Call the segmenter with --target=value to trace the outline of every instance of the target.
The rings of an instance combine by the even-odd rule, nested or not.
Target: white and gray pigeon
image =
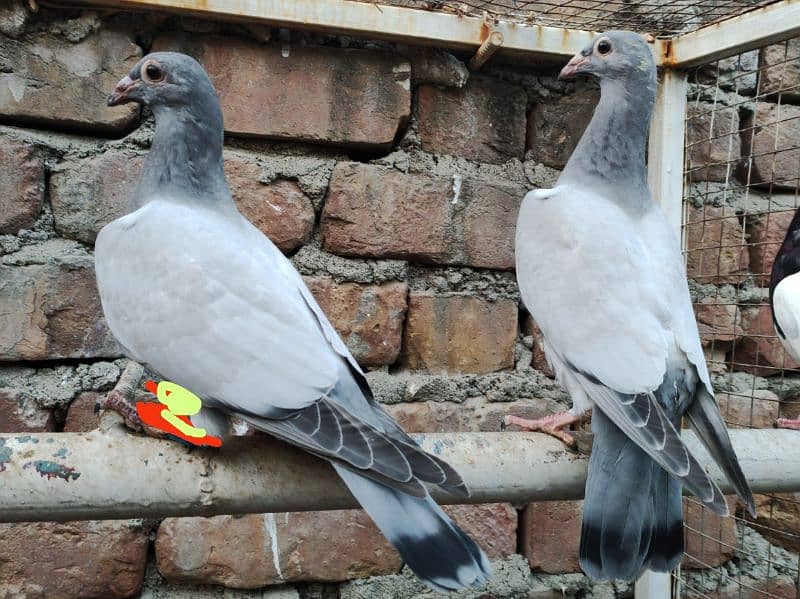
[[[441,511],[422,483],[436,484],[461,497],[469,494],[459,474],[440,459],[423,451],[376,402],[363,373],[296,271],[274,244],[237,211],[223,172],[223,123],[218,97],[205,71],[194,59],[178,53],[153,53],[143,58],[117,86],[107,103],[111,106],[133,101],[150,107],[156,119],[154,139],[135,192],[133,211],[105,226],[98,235],[95,251],[96,273],[103,309],[110,329],[130,357],[201,397],[204,409],[192,422],[216,436],[226,435],[230,414],[265,432],[329,461],[345,484],[420,579],[439,590],[481,585],[491,575],[487,558],[477,545]]]
[[[516,271],[523,301],[542,331],[546,355],[561,385],[570,393],[573,403],[571,411],[534,422],[507,416],[507,421],[569,439],[562,426],[577,420],[593,408],[592,423],[594,438],[585,493],[580,550],[581,568],[594,579],[636,579],[644,570],[669,571],[680,562],[683,546],[681,488],[685,487],[717,514],[728,514],[725,497],[684,445],[678,433],[685,415],[750,511],[755,511],[752,494],[741,470],[714,397],[692,307],[678,239],[648,190],[644,150],[656,91],[656,71],[650,49],[642,37],[632,32],[610,31],[599,35],[563,68],[560,79],[583,74],[598,78],[602,95],[592,119],[554,187],[528,193],[521,206],[516,229]]]

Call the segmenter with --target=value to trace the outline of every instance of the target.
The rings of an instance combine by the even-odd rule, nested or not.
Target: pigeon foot
[[[800,430],[800,419],[789,419],[781,418],[777,420],[777,427],[780,428],[789,429]]]
[[[527,431],[544,433],[559,439],[566,445],[571,448],[575,448],[577,444],[575,437],[563,429],[565,427],[577,422],[582,421],[583,417],[574,415],[571,411],[565,411],[546,416],[538,419],[527,419],[511,415],[506,415],[503,420],[504,425],[514,424],[522,428]]]
[[[95,407],[95,411],[104,410],[110,410],[116,412],[122,416],[127,427],[136,432],[145,431],[149,428],[145,426],[138,414],[133,400],[135,391],[143,375],[144,370],[141,365],[133,361],[129,361],[115,387]]]

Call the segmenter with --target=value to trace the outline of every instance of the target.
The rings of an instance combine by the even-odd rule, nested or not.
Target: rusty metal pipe
[[[493,31],[484,41],[470,60],[468,64],[470,70],[475,71],[479,70],[504,43],[504,39],[503,34],[497,31]]]
[[[117,424],[87,433],[0,434],[0,521],[51,521],[275,512],[353,508],[358,505],[326,462],[266,436],[235,437],[217,450],[188,449],[176,443],[131,434]],[[454,433],[415,435],[425,449],[443,457],[459,470],[472,492],[472,503],[505,502],[520,504],[536,500],[576,499],[583,496],[588,457],[567,451],[559,441],[545,435],[528,433]],[[733,443],[755,492],[800,492],[800,433],[792,430],[732,430]],[[686,430],[683,436],[691,449],[727,493],[731,490],[694,435]],[[442,503],[464,502],[436,489],[433,496]]]

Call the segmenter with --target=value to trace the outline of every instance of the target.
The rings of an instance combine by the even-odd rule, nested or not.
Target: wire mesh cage
[[[800,37],[699,67],[690,73],[685,146],[683,243],[698,324],[723,415],[730,427],[764,428],[773,426],[778,417],[796,418],[800,412],[800,368],[785,351],[774,330],[769,303],[771,265],[800,202]],[[796,597],[800,586],[800,494],[770,494],[757,496],[758,518],[747,517],[739,506],[734,519],[720,519],[691,498],[686,498],[686,554],[682,568],[673,579],[680,597]]]
[[[462,15],[479,16],[529,24],[594,31],[613,29],[628,29],[651,33],[659,37],[667,38],[699,28],[771,3],[777,0],[673,0],[666,2],[658,0],[432,0],[363,0],[375,3],[446,12]]]

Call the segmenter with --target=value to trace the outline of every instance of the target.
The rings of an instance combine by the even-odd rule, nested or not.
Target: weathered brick
[[[491,302],[476,297],[462,296],[444,296],[421,292],[412,292],[409,296],[408,317],[404,340],[405,363],[411,370],[421,370],[436,373],[487,373],[512,367],[517,330],[517,303],[510,300],[499,300]]]
[[[93,243],[103,226],[133,209],[132,199],[144,161],[143,156],[115,150],[92,157],[65,161],[51,177],[51,199],[56,229],[62,236],[86,243]],[[240,211],[284,252],[294,251],[308,239],[314,224],[314,211],[310,201],[294,182],[281,180],[268,184],[260,183],[261,169],[255,158],[240,152],[225,152],[224,168],[233,197]]]
[[[420,140],[424,151],[462,156],[479,162],[502,163],[512,158],[522,159],[525,147],[526,111],[527,97],[522,87],[495,79],[473,75],[462,89],[457,89],[423,85],[419,87],[417,101]]]
[[[95,413],[95,404],[104,398],[105,393],[91,392],[81,393],[70,403],[64,425],[64,432],[87,432],[98,428],[100,421],[100,413]]]
[[[166,518],[159,528],[155,545],[158,570],[170,582],[216,584],[239,588],[257,588],[261,586],[301,580],[324,581],[337,581],[398,572],[401,566],[400,558],[362,509],[337,511],[274,514],[274,537],[267,531],[271,528],[268,514],[252,514],[239,517],[229,516],[178,518]]]
[[[579,561],[579,545],[581,530],[581,519],[583,500],[579,501],[564,501],[536,502],[528,504],[521,515],[520,526],[523,553],[534,570],[550,574],[581,572]]]
[[[783,43],[767,46],[760,50],[759,94],[780,94],[782,103],[800,101],[800,39],[794,38]]]
[[[800,147],[796,144],[800,136],[800,107],[787,104],[778,105],[770,102],[757,102],[755,111],[744,119],[742,131],[742,143],[752,157],[750,161],[743,163],[740,178],[744,181],[777,190],[782,189],[796,190],[800,182],[800,173],[797,168],[800,163]]]
[[[38,432],[53,431],[55,427],[55,420],[51,411],[40,408],[32,399],[26,397],[17,390],[0,388],[0,433],[31,432]]]
[[[81,522],[0,524],[0,597],[17,598],[81,597],[128,598],[137,596],[142,587],[148,550],[148,531],[127,521],[83,521]]]
[[[120,357],[121,350],[107,327],[103,316],[95,279],[93,261],[90,256],[65,260],[55,259],[46,265],[12,266],[0,266],[0,360],[37,360],[65,358]]]
[[[795,212],[793,209],[785,211],[772,211],[762,215],[757,219],[752,219],[748,227],[749,237],[750,269],[759,285],[765,287],[769,286],[773,264]]]
[[[684,546],[685,555],[682,562],[682,566],[689,569],[701,569],[720,566],[733,558],[738,546],[738,538],[736,530],[736,522],[734,518],[718,516],[709,510],[704,508],[694,497],[684,499]],[[728,496],[727,501],[731,513],[735,511],[736,499]]]
[[[133,126],[138,121],[139,109],[135,103],[119,107],[108,107],[105,100],[120,78],[130,70],[141,56],[141,49],[133,42],[131,34],[104,28],[75,43],[59,36],[38,33],[18,40],[0,37],[0,52],[3,56],[3,67],[7,70],[0,79],[0,114],[8,121],[21,124],[44,125],[59,129],[90,130],[95,133],[119,133]]]
[[[405,174],[388,167],[339,162],[334,169],[322,218],[322,228],[325,250],[347,256],[408,259],[421,262],[443,264],[458,264],[497,269],[509,269],[514,267],[514,234],[518,209],[525,192],[523,186],[483,182],[477,179]]]
[[[798,368],[798,364],[786,352],[775,331],[769,306],[764,305],[741,307],[741,321],[745,336],[735,346],[733,356],[733,366],[735,370],[741,370],[760,376],[768,376],[780,374],[784,368]]]
[[[687,109],[687,139],[688,171],[692,181],[725,181],[735,175],[741,154],[741,142],[739,134],[739,118],[738,109],[718,106],[706,102],[690,103]]]
[[[0,234],[16,234],[20,229],[31,228],[40,212],[44,199],[44,162],[31,145],[8,138],[0,138]]]
[[[394,282],[381,285],[367,285],[356,283],[344,283],[338,284],[329,276],[304,277],[307,285],[334,326],[353,354],[362,366],[379,366],[393,363],[401,351],[402,329],[407,307],[406,297],[408,290],[406,283]]]
[[[525,313],[522,323],[522,330],[524,335],[532,337],[532,351],[531,366],[543,373],[550,378],[555,378],[555,373],[547,360],[544,349],[544,338],[543,333],[530,314]]]
[[[288,55],[283,57],[280,43],[264,45],[240,39],[209,36],[181,37],[169,35],[154,41],[154,49],[182,51],[195,57],[203,64],[220,96],[226,132],[236,135],[257,136],[332,144],[367,150],[388,150],[400,127],[404,125],[410,115],[410,64],[402,58],[386,53],[356,49],[339,49],[331,47],[309,47],[293,44]]]
[[[507,503],[492,503],[491,504],[461,505],[444,506],[443,510],[483,549],[490,560],[506,558],[516,553],[518,515],[513,506]]]
[[[724,346],[729,346],[732,342],[741,337],[743,333],[740,322],[740,316],[735,301],[718,297],[708,297],[693,305],[702,344],[705,348],[713,345],[716,348]]]
[[[533,159],[553,168],[563,168],[566,164],[593,115],[594,109],[599,100],[599,90],[591,89],[585,89],[572,94],[555,97],[550,101],[537,103],[528,114],[527,137],[527,149],[533,151]]]
[[[780,414],[780,401],[777,395],[769,390],[761,389],[755,389],[744,394],[740,393],[717,393],[715,397],[720,408],[721,413],[728,427],[733,428],[745,427],[750,428],[771,428]]]
[[[754,579],[747,577],[738,577],[723,587],[713,592],[703,594],[709,599],[762,599],[766,597],[781,599],[797,599],[797,588],[792,577],[785,575],[762,579]],[[770,568],[770,572],[775,573],[774,569]]]
[[[794,552],[800,551],[800,493],[774,493],[776,494],[754,496],[757,512],[756,524],[760,525],[757,529],[760,534],[774,544]],[[748,520],[753,520],[748,514]]]
[[[734,91],[742,95],[752,95],[756,89],[759,54],[759,50],[755,50],[719,60],[699,67],[693,73],[695,81],[704,85],[717,85],[722,89],[729,91]]]
[[[715,283],[741,283],[748,275],[749,257],[742,227],[733,209],[709,206],[698,208],[690,206],[688,210],[686,250],[687,248],[687,272],[689,277],[702,284]]]
[[[92,157],[67,161],[61,164],[51,176],[51,202],[56,230],[61,236],[92,245],[103,226],[133,210],[133,196],[144,161],[143,156],[127,152],[111,150]]]

